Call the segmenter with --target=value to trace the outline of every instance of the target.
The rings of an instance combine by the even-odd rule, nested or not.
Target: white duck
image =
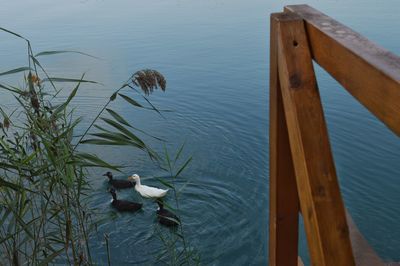
[[[168,191],[168,189],[166,190],[148,186],[144,185],[141,184],[139,175],[135,174],[132,174],[134,175],[128,177],[129,180],[134,181],[136,182],[135,189],[142,197],[149,198],[161,198],[165,196]]]

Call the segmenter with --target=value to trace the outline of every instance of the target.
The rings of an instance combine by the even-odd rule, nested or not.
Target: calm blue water
[[[185,156],[193,155],[194,160],[179,182],[191,181],[182,194],[182,214],[189,240],[200,252],[203,265],[262,265],[267,263],[268,200],[268,75],[269,13],[280,11],[284,5],[295,1],[184,0],[122,1],[97,0],[67,1],[3,1],[0,11],[0,26],[16,31],[32,41],[35,51],[64,49],[83,51],[103,58],[98,60],[72,55],[43,58],[42,62],[53,76],[68,76],[76,78],[86,71],[88,78],[102,82],[105,86],[85,86],[75,101],[87,124],[113,91],[133,72],[142,68],[156,68],[166,76],[169,85],[166,93],[157,92],[150,97],[159,108],[175,110],[163,119],[151,112],[133,110],[123,102],[117,102],[114,108],[139,127],[168,140],[168,149],[173,151],[186,140]],[[319,83],[341,186],[347,207],[361,230],[381,257],[390,260],[400,260],[400,192],[400,141],[324,72],[317,68]],[[344,23],[395,53],[400,54],[400,35],[399,2],[394,0],[379,4],[373,0],[338,1],[306,1],[311,5]],[[146,201],[144,211],[135,215],[119,215],[99,227],[100,236],[105,232],[110,233],[111,255],[115,265],[137,264],[148,265],[154,261],[160,242],[155,233],[154,205]],[[126,170],[147,177],[163,175],[142,153],[127,149],[95,149],[106,159],[131,166]],[[0,37],[0,71],[25,65],[25,44],[1,32]],[[95,191],[91,198],[94,204],[113,217],[105,184],[99,172],[94,172],[92,179]],[[93,239],[93,247],[99,262],[106,259],[103,238]],[[306,256],[306,243],[303,236],[301,242],[302,255]],[[149,141],[158,151],[162,150],[160,143]],[[133,192],[127,191],[121,196],[134,198]],[[2,99],[1,105],[11,106],[6,97]],[[153,179],[147,179],[147,184],[158,184]]]

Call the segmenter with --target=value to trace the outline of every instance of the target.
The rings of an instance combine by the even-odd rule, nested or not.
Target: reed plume
[[[157,71],[155,70],[149,69],[146,69],[135,72],[135,73],[132,78],[132,82],[135,86],[140,87],[143,92],[148,96],[149,95],[154,91],[152,90],[159,88],[163,91],[165,91],[166,87],[166,81],[163,75]]]

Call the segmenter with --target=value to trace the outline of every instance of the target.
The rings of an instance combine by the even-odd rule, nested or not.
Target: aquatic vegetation
[[[85,74],[76,79],[71,78],[51,77],[40,63],[39,58],[43,56],[50,56],[65,53],[78,53],[85,56],[89,55],[74,51],[46,51],[34,55],[29,39],[1,27],[0,31],[6,32],[25,41],[27,45],[28,65],[0,73],[1,76],[24,73],[24,85],[16,86],[0,83],[0,87],[4,92],[11,93],[17,105],[13,110],[0,108],[1,119],[0,128],[0,260],[7,265],[46,265],[50,263],[81,265],[92,265],[94,262],[90,247],[90,236],[95,233],[97,222],[96,214],[86,199],[92,191],[88,178],[88,169],[95,167],[105,168],[116,171],[121,171],[121,166],[108,163],[95,154],[83,152],[79,149],[80,145],[126,146],[143,151],[159,165],[162,161],[160,156],[141,140],[134,132],[139,132],[157,138],[132,126],[129,122],[109,106],[118,98],[125,101],[135,108],[146,108],[161,113],[146,97],[156,89],[166,90],[166,80],[158,71],[147,69],[138,71],[132,74],[122,86],[114,92],[81,136],[75,136],[74,132],[83,119],[75,116],[70,104],[83,83],[97,84],[96,81],[85,79]],[[73,84],[67,100],[62,101],[58,96],[60,92],[58,83]],[[121,92],[125,89],[133,90],[149,104],[145,106]],[[109,265],[111,249],[106,235],[105,235]],[[107,128],[95,123],[100,120]]]
[[[156,259],[169,265],[200,265],[200,256],[197,251],[189,242],[186,236],[186,232],[182,221],[180,205],[180,196],[185,187],[189,184],[188,180],[178,187],[176,181],[192,161],[192,156],[182,161],[181,159],[185,144],[183,144],[172,159],[171,158],[166,148],[165,149],[165,163],[162,167],[168,174],[169,178],[158,178],[159,181],[170,189],[173,195],[173,200],[174,206],[163,201],[161,207],[159,203],[159,212],[156,213],[166,216],[162,218],[158,217],[160,223],[169,226],[177,224],[169,231],[162,230],[162,228],[156,228],[158,235],[164,246],[164,249]]]

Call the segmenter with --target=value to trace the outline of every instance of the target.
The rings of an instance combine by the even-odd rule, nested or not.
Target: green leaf
[[[83,159],[93,163],[90,165],[105,168],[109,168],[117,171],[121,171],[118,169],[122,166],[118,166],[112,165],[99,158],[98,156],[92,154],[86,153],[80,152],[82,153],[78,153],[76,157],[79,159]]]
[[[48,256],[42,261],[37,265],[40,266],[46,266],[54,259],[58,256],[64,251],[65,247],[64,247]]]
[[[106,129],[105,128],[95,124],[94,127],[100,130],[101,131],[109,133],[111,133],[113,132]]]
[[[30,162],[30,161],[36,157],[37,153],[38,152],[33,152],[33,153],[26,157],[22,162],[22,164],[26,164]]]
[[[152,108],[152,109],[158,113],[161,117],[165,119],[165,118],[160,111],[160,110],[157,109],[146,97],[142,95],[142,96]]]
[[[116,166],[111,166],[105,167],[107,166],[101,166],[95,163],[83,162],[72,162],[73,164],[78,165],[82,167],[88,168],[92,167],[93,168],[107,168],[120,172],[122,171],[119,169],[125,167],[120,165]]]
[[[68,53],[73,53],[82,55],[94,58],[99,59],[99,58],[89,54],[83,52],[70,50],[56,50],[52,51],[44,51],[39,53],[35,55],[35,57],[44,56],[59,54]]]
[[[144,108],[144,109],[156,111],[160,113],[161,112],[174,112],[171,110],[162,110],[158,109],[147,100],[149,99],[145,98],[145,99],[151,106],[151,108],[147,107],[144,106],[139,103],[131,98],[131,97],[125,95],[120,93],[117,94],[120,96],[126,101],[132,105],[136,107]]]
[[[12,211],[5,207],[1,209],[3,209],[4,210],[2,218],[0,220],[0,226],[4,225],[2,224],[4,223],[11,212]],[[0,241],[0,245],[2,242],[4,241]]]
[[[112,132],[102,132],[100,133],[91,133],[90,135],[114,141],[130,141],[130,139],[125,135],[120,133]]]
[[[137,107],[144,108],[143,106],[131,98],[123,94],[119,93],[118,95],[120,96],[126,101],[132,105]]]
[[[15,210],[11,209],[12,213],[13,211],[14,216],[13,216],[18,223],[23,229],[29,237],[33,239],[34,237],[34,236],[29,227],[30,224],[36,220],[40,218],[41,217],[37,217],[33,219],[27,223],[21,218]]]
[[[167,203],[163,201],[162,203],[165,208],[169,210],[174,212],[177,211],[176,208],[174,208],[170,205]]]
[[[153,150],[151,150],[151,149],[147,147],[147,150],[148,154],[153,161],[154,161],[154,160],[158,162],[159,161],[161,160],[160,156]]]
[[[175,177],[175,178],[179,176],[182,171],[186,168],[191,161],[192,159],[192,157],[190,157],[177,172],[174,177]]]
[[[86,140],[82,140],[80,143],[84,144],[99,145],[117,146],[124,146],[128,144],[112,141],[103,140],[97,139],[84,139]]]
[[[79,79],[67,78],[54,77],[50,77],[48,78],[43,79],[43,82],[49,81],[54,82],[75,82],[86,83],[101,84],[95,81]]]
[[[150,134],[145,131],[144,131],[132,126],[129,126],[133,129],[144,134],[145,135],[157,140],[164,142],[165,142],[165,140],[157,137]],[[94,127],[100,130],[108,133],[112,133],[112,132],[98,125],[94,125]]]
[[[84,74],[83,74],[81,78],[78,82],[78,83],[74,89],[73,89],[68,98],[67,101],[62,104],[54,111],[53,116],[55,116],[66,108],[71,101],[76,95],[77,91],[78,90],[80,85],[83,80]]]
[[[170,172],[172,171],[172,167],[170,159],[169,154],[165,145],[164,144],[164,149],[165,155],[168,165],[169,170]]]
[[[172,189],[174,189],[174,187],[169,183],[165,181],[160,178],[156,177],[157,180],[164,185]]]
[[[65,137],[67,134],[72,133],[75,127],[82,121],[82,117],[78,117],[76,120],[69,124],[69,125],[66,129],[66,130],[61,133],[57,138],[57,139],[61,139]]]
[[[96,133],[90,134],[90,135],[102,138],[108,141],[112,141],[114,144],[121,145],[128,145],[136,147],[142,149],[146,149],[146,146],[140,143],[138,143],[133,140],[129,138],[125,135],[120,133],[113,132],[111,133]]]
[[[20,67],[18,68],[17,68],[7,71],[0,73],[0,76],[12,74],[21,72],[26,71],[32,70],[31,68],[27,67]]]
[[[188,181],[186,182],[181,186],[177,192],[178,195],[181,194],[184,189],[185,188],[189,185],[192,184]]]
[[[106,108],[107,112],[119,122],[122,124],[126,125],[127,126],[131,127],[131,125],[121,116],[117,113],[111,109]]]
[[[144,142],[142,140],[132,133],[130,131],[120,124],[110,119],[101,117],[103,118],[100,118],[108,124],[117,129],[121,132],[127,136],[131,139],[145,146]]]
[[[179,158],[184,148],[185,144],[185,141],[181,146],[176,155],[174,161],[175,164],[176,162]]]
[[[11,239],[13,238],[18,234],[24,230],[25,230],[22,226],[19,230],[13,233],[9,233],[7,237],[5,238],[0,239],[0,245],[4,242],[11,238]],[[26,225],[29,225],[33,223],[39,219],[41,217],[36,217],[27,223]],[[7,211],[15,213],[12,209],[8,208]],[[9,226],[11,225],[10,229],[11,228],[12,228],[13,223],[10,223]],[[16,217],[16,219],[21,219],[17,217]],[[7,215],[8,217],[8,214]]]
[[[163,216],[164,219],[177,223],[179,225],[180,225],[180,221],[175,219],[171,217]],[[183,236],[180,234],[176,232],[174,233],[179,237],[183,239]]]
[[[15,88],[13,87],[0,84],[0,88],[2,88],[11,92],[17,93],[18,94],[22,94],[23,92],[23,91],[17,88]]]
[[[0,30],[4,31],[18,37],[23,39],[27,41],[29,41],[27,39],[20,35],[16,33],[1,27],[0,26]]]
[[[39,66],[39,67],[43,72],[48,79],[49,77],[49,76],[45,69],[41,66],[40,62],[33,56],[30,57],[35,65]],[[54,83],[52,82],[54,81],[49,80],[54,90],[57,91],[57,89]]]
[[[0,187],[4,186],[16,191],[20,191],[20,190],[24,189],[22,186],[9,182],[0,177]]]

